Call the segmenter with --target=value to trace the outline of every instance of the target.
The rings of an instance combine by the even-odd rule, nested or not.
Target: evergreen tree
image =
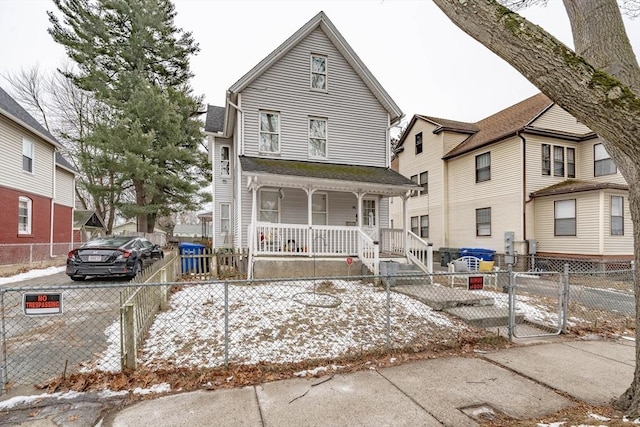
[[[207,154],[200,148],[204,137],[201,130],[202,123],[197,119],[200,100],[193,95],[189,85],[190,77],[189,58],[199,50],[190,33],[174,26],[175,10],[170,0],[54,0],[63,21],[52,12],[48,12],[52,26],[49,31],[55,41],[64,46],[68,56],[77,64],[77,70],[64,72],[78,87],[92,93],[108,107],[109,119],[92,129],[87,142],[95,147],[96,165],[103,167],[111,188],[93,188],[92,191],[119,191],[119,208],[126,217],[138,217],[138,231],[152,232],[157,216],[179,211],[195,209],[211,196],[199,191],[210,182],[210,167]]]

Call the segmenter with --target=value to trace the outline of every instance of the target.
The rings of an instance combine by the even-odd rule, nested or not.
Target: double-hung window
[[[279,113],[275,112],[261,111],[259,114],[260,121],[259,130],[259,151],[262,153],[279,153],[280,149],[280,117]]]
[[[312,196],[312,225],[328,225],[327,193],[325,193],[314,193]]]
[[[611,196],[611,236],[620,236],[624,235],[624,200],[622,196]]]
[[[230,232],[230,219],[231,207],[230,203],[220,203],[220,229],[221,233],[225,233],[225,234]]]
[[[415,216],[410,218],[411,224],[411,232],[420,237],[425,238],[429,237],[429,215],[422,215],[420,216]]]
[[[321,91],[327,91],[327,80],[328,75],[327,58],[326,56],[318,55],[311,55],[311,68],[310,85],[312,90]]]
[[[415,153],[416,155],[422,153],[423,149],[423,139],[422,132],[421,132],[415,135]]]
[[[230,146],[220,146],[220,176],[230,176]]]
[[[554,236],[576,236],[576,199],[571,199],[569,200],[563,200],[555,201],[554,208]]]
[[[575,161],[576,163],[575,154],[575,148],[567,147],[567,178],[575,178],[576,176]]]
[[[19,196],[18,217],[18,234],[31,234],[32,226],[32,200],[27,197]]]
[[[428,171],[426,171],[419,174],[419,183],[422,187],[421,194],[428,194]]]
[[[476,210],[476,236],[491,236],[491,208],[481,208]]]
[[[618,171],[617,170],[616,165],[610,157],[602,143],[594,144],[594,176],[600,176],[614,174]]]
[[[309,156],[312,158],[327,158],[327,119],[321,118],[309,118]]]
[[[551,145],[547,144],[542,144],[542,175],[550,176],[551,174]]]
[[[476,181],[477,183],[490,180],[491,176],[491,161],[490,152],[485,153],[475,157],[476,169]]]
[[[554,156],[553,154],[554,163],[553,161],[554,169],[554,176],[559,177],[564,177],[565,174],[564,169],[564,147],[560,146],[554,146],[553,149]]]
[[[23,151],[22,166],[22,170],[30,173],[34,172],[33,166],[34,160],[34,145],[32,141],[23,138]]]
[[[260,190],[260,205],[259,220],[262,222],[279,223],[279,192],[275,190]]]

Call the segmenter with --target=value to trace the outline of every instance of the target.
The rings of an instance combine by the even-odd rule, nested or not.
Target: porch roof
[[[570,179],[559,183],[539,190],[534,192],[530,193],[530,198],[536,198],[540,197],[574,193],[597,190],[610,189],[628,191],[628,185],[608,182],[601,182]]]
[[[240,161],[244,175],[256,177],[257,184],[303,188],[314,188],[341,191],[363,191],[373,194],[396,196],[402,195],[408,191],[422,188],[411,180],[388,168],[369,166],[273,159],[240,156]]]

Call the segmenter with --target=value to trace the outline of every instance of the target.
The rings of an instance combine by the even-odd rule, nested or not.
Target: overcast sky
[[[428,0],[290,1],[252,1],[176,0],[177,26],[192,32],[201,49],[190,64],[195,75],[192,83],[195,93],[204,96],[206,103],[223,106],[226,90],[249,70],[322,9],[409,119],[415,113],[463,121],[477,121],[536,93],[536,89],[507,64],[453,25],[443,13]],[[50,25],[45,11],[56,9],[51,0],[0,0],[0,75],[37,65],[44,70],[52,70],[61,65],[65,58],[64,49],[52,41],[46,30]],[[547,7],[532,7],[522,12],[526,17],[544,28],[569,46],[573,46],[568,21],[560,0],[550,0]],[[628,34],[640,58],[640,19],[625,19]],[[8,83],[0,76],[0,86],[7,88]]]

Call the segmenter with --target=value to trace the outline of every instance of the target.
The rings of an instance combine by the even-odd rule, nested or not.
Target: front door
[[[376,198],[364,198],[362,204],[362,215],[362,219],[363,231],[370,237],[375,241],[379,241],[379,229],[378,206]]]

